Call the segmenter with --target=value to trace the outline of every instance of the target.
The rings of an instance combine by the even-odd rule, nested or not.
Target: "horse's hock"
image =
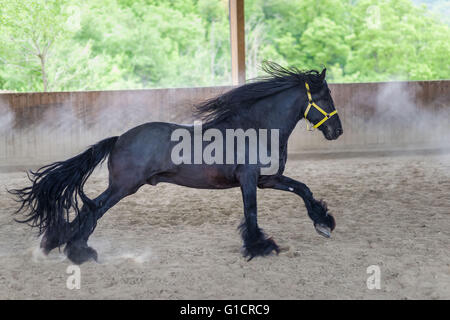
[[[155,121],[163,121],[189,123],[193,121],[191,114],[193,104],[224,92],[232,87],[210,87],[204,88],[155,89],[143,90],[39,93],[0,93],[0,161],[2,166],[19,165],[37,165],[67,157],[83,150],[86,146],[106,137],[120,134],[141,123]],[[450,148],[450,81],[438,81],[394,82],[342,84],[329,84],[333,98],[343,124],[344,132],[342,137],[334,142],[326,141],[320,132],[306,132],[305,122],[301,121],[290,139],[289,146],[289,153],[383,150],[424,149],[434,148],[445,149]]]

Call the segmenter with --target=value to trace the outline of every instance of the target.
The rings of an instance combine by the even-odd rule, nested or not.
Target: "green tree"
[[[46,1],[29,0],[25,1],[15,0],[0,0],[1,16],[0,14],[1,54],[1,60],[4,64],[18,68],[24,77],[17,82],[25,82],[25,77],[31,77],[29,81],[34,84],[41,82],[42,90],[47,91],[49,85],[48,80],[48,63],[54,46],[60,37],[68,33],[65,22],[67,17],[61,9],[65,1],[58,0]],[[13,71],[7,73],[11,78]],[[35,78],[40,77],[40,82]]]
[[[80,0],[76,2],[65,0],[0,0],[0,89],[23,91],[74,90],[219,85],[230,84],[231,76],[228,11],[228,0]],[[265,59],[305,69],[328,67],[328,78],[333,82],[435,79],[450,78],[448,59],[450,52],[450,34],[448,20],[434,12],[409,0],[245,0],[246,27],[247,78],[259,76],[261,62]],[[438,0],[414,0],[427,3],[430,8],[448,8]]]
[[[258,59],[257,64],[267,57],[263,53],[267,52],[278,60],[303,69],[320,68],[326,65],[329,69],[329,78],[333,81],[384,81],[392,79],[415,80],[441,79],[450,78],[450,69],[447,61],[450,53],[450,30],[445,21],[422,6],[417,6],[409,0],[362,0],[352,1],[330,0],[319,1],[311,0],[246,0],[246,17],[251,20],[255,15],[264,25],[260,27],[266,32],[256,55]],[[250,29],[247,38],[251,41],[252,34]]]

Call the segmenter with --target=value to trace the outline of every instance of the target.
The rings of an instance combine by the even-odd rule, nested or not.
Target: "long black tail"
[[[32,185],[22,189],[8,190],[9,193],[17,197],[17,202],[22,203],[16,213],[24,212],[25,220],[15,220],[21,223],[28,223],[33,227],[39,227],[39,235],[45,232],[46,229],[51,228],[55,230],[63,230],[69,221],[69,210],[72,208],[77,216],[81,210],[78,199],[81,199],[82,203],[90,208],[94,206],[93,201],[86,196],[83,190],[84,185],[96,166],[106,159],[112,150],[118,138],[117,136],[105,139],[92,146],[84,152],[68,160],[54,163],[43,167],[34,172],[30,171],[28,175]]]

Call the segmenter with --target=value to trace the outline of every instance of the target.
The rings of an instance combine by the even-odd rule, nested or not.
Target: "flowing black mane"
[[[320,73],[316,70],[302,71],[293,67],[285,68],[273,62],[265,61],[261,68],[269,75],[257,78],[251,82],[233,89],[219,96],[194,106],[196,116],[209,123],[215,123],[236,114],[242,109],[252,105],[259,100],[270,96],[295,86],[304,86],[305,81],[307,81],[312,91],[318,90],[323,86],[323,82],[320,77]]]

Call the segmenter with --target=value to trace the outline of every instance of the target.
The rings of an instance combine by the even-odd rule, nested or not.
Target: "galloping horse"
[[[17,212],[25,212],[25,220],[17,220],[38,228],[43,235],[40,246],[46,254],[66,243],[64,252],[73,263],[80,264],[91,259],[97,260],[97,252],[87,244],[88,239],[94,230],[98,220],[112,207],[125,197],[134,194],[144,184],[156,185],[161,182],[171,183],[193,188],[218,189],[241,187],[244,207],[244,219],[239,228],[243,239],[243,255],[251,259],[256,256],[264,256],[280,250],[277,244],[263,233],[257,222],[257,188],[269,188],[292,192],[301,197],[317,232],[328,238],[335,227],[335,219],[328,212],[325,202],[316,200],[307,185],[283,175],[287,158],[287,143],[290,135],[299,120],[304,118],[321,131],[326,139],[335,140],[344,132],[325,79],[326,69],[321,72],[313,70],[304,72],[294,68],[284,68],[268,61],[263,67],[269,75],[233,89],[215,98],[196,105],[197,114],[203,117],[202,133],[209,129],[225,134],[228,129],[278,130],[278,141],[271,140],[268,144],[272,155],[277,155],[277,171],[270,174],[261,174],[264,165],[259,160],[255,163],[227,162],[218,161],[210,164],[187,161],[183,163],[174,163],[172,155],[176,143],[171,135],[178,128],[193,133],[196,127],[160,122],[146,123],[131,129],[120,136],[111,137],[97,143],[82,153],[70,159],[45,166],[28,175],[32,185],[22,189],[10,190],[21,205]],[[109,187],[96,198],[92,200],[87,197],[83,190],[84,185],[96,166],[108,157]],[[251,147],[249,139],[245,139],[245,159],[249,156],[248,151]],[[237,151],[236,146],[226,144],[223,155],[230,151]],[[69,219],[69,211],[75,211],[74,219]],[[204,149],[207,144],[204,140],[199,146]]]

